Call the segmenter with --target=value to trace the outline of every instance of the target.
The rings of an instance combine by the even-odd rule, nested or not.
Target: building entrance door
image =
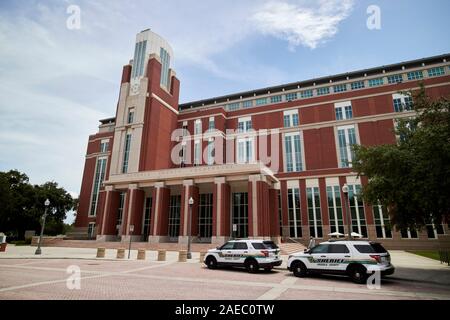
[[[231,213],[232,219],[231,223],[232,237],[235,238],[248,238],[248,192],[240,192],[238,193],[232,193],[232,204],[231,208],[232,212]],[[233,229],[233,225],[236,225],[235,232]]]

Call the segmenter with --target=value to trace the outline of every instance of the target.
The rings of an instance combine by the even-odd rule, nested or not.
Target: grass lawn
[[[436,260],[440,260],[439,256],[439,252],[437,251],[407,251],[409,252],[418,255],[422,256]]]

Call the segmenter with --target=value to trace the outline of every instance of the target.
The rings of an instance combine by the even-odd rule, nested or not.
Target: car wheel
[[[217,260],[212,256],[208,256],[205,261],[205,263],[209,269],[216,269],[217,267]]]
[[[245,264],[245,267],[248,272],[253,273],[257,272],[259,270],[259,266],[257,261],[253,259],[249,259],[251,260],[247,260]]]
[[[300,261],[296,262],[295,262],[291,269],[296,277],[305,277],[307,274],[307,269],[305,265]]]
[[[355,265],[349,269],[349,276],[352,280],[354,282],[360,284],[364,284],[366,281],[368,277],[366,268],[364,266],[360,265]]]

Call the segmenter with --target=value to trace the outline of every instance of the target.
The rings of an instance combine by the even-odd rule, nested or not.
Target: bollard
[[[204,258],[206,254],[206,252],[200,252],[200,255],[199,262],[202,263],[204,262]]]
[[[119,259],[124,259],[125,255],[125,249],[123,248],[118,248],[117,250],[117,254],[116,258]]]
[[[187,260],[187,251],[185,250],[181,250],[180,249],[179,254],[178,262],[186,262]]]
[[[97,256],[95,257],[99,258],[103,258],[105,257],[105,253],[106,249],[101,247],[99,248],[97,248]]]
[[[161,261],[165,261],[166,259],[166,251],[164,250],[158,250],[158,259],[156,260]]]
[[[139,249],[138,252],[137,259],[140,260],[145,260],[146,256],[146,250],[144,249]]]

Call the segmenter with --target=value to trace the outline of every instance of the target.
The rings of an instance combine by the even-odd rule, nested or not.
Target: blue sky
[[[168,39],[174,50],[173,66],[181,83],[181,103],[220,95],[371,67],[450,52],[450,43],[448,33],[450,4],[449,0],[409,1],[405,0],[385,1],[346,0],[316,1],[288,0],[236,0],[218,1],[212,0],[90,1],[84,0],[12,1],[2,0],[0,4],[0,170],[18,169],[29,174],[32,184],[55,180],[76,196],[80,188],[88,135],[96,131],[99,119],[114,115],[119,89],[122,66],[132,58],[136,33],[148,28]],[[81,30],[66,29],[67,7],[73,4],[79,6],[81,11]],[[368,15],[366,11],[371,4],[381,9],[381,30],[369,30],[366,25]]]

